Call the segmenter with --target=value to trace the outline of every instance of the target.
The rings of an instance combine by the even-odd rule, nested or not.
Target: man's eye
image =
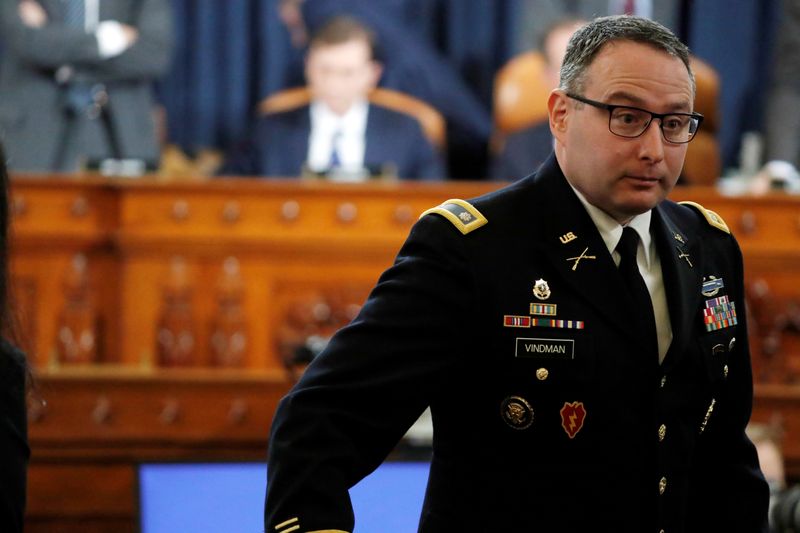
[[[680,130],[684,128],[687,122],[688,121],[679,117],[667,117],[664,121],[663,127],[670,130]]]
[[[615,115],[615,120],[621,123],[628,125],[633,124],[637,124],[643,120],[641,114],[636,113],[628,111],[618,111]]]

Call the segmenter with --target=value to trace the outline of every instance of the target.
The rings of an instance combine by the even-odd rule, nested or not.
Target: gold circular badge
[[[527,428],[533,423],[534,413],[532,407],[524,398],[517,396],[512,396],[505,399],[501,405],[501,415],[504,421],[511,427],[518,430],[522,430]]]

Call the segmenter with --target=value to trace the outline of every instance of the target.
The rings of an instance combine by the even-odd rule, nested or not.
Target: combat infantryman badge
[[[537,279],[533,289],[533,293],[536,298],[540,300],[545,300],[549,298],[551,294],[551,292],[547,282],[543,279]]]
[[[562,426],[571,440],[573,439],[578,432],[582,429],[586,415],[586,411],[583,402],[565,402],[560,412],[562,420]]]
[[[534,415],[531,405],[523,398],[517,396],[512,396],[507,398],[502,402],[501,409],[501,415],[504,421],[511,427],[515,429],[522,430],[527,428],[532,424]]]
[[[712,275],[704,278],[703,277],[703,281],[701,293],[705,296],[709,297],[713,297],[717,295],[722,288],[724,288],[724,283],[722,278],[718,278]]]

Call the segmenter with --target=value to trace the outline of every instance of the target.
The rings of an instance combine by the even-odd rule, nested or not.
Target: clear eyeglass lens
[[[636,137],[642,134],[649,124],[652,118],[649,113],[636,109],[622,107],[613,109],[609,123],[612,133],[625,137]],[[696,130],[696,120],[691,117],[683,115],[665,115],[661,123],[661,129],[666,140],[679,143],[690,141]]]

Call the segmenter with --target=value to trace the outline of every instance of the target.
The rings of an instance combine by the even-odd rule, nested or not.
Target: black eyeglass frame
[[[645,109],[627,105],[620,105],[610,104],[593,100],[577,95],[565,93],[567,97],[599,109],[606,109],[609,113],[609,131],[613,134],[623,138],[638,138],[646,132],[655,117],[659,119],[659,129],[661,130],[662,136],[667,142],[674,144],[685,144],[691,142],[694,138],[700,127],[704,118],[702,114],[695,112],[690,113],[676,112],[660,114]],[[619,108],[630,109],[646,113],[650,115],[650,119],[639,134],[632,136],[622,135],[611,130],[611,122],[614,110]],[[691,134],[688,140],[684,141],[673,141],[668,139],[663,129],[663,119],[670,116],[683,116],[697,121],[696,126]]]

